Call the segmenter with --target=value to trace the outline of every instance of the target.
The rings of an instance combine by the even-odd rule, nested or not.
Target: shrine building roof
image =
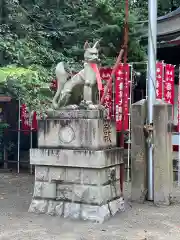
[[[180,7],[175,10],[163,16],[157,18],[157,46],[158,48],[175,46],[180,45]],[[143,40],[147,39],[148,35],[148,21],[146,21],[142,32],[142,40],[145,39]]]

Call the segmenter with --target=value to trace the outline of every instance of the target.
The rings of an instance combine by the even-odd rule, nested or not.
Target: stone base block
[[[93,185],[72,184],[51,182],[42,182],[36,181],[34,185],[34,192],[33,197],[35,198],[48,199],[52,199],[61,201],[65,201],[78,202],[88,204],[95,204],[100,205],[117,198],[121,196],[120,187],[120,182],[118,181],[113,181],[106,185],[97,185],[91,186]]]
[[[56,199],[56,183],[42,182],[38,182],[37,180],[34,185],[34,197],[45,199],[47,198],[50,199]]]
[[[70,183],[74,184],[74,183],[78,184],[91,185],[105,185],[109,183],[109,182],[116,181],[120,179],[120,164],[115,166],[99,169],[75,168],[46,166],[35,166],[35,181],[54,182]]]
[[[45,213],[49,215],[57,216],[61,216],[65,218],[78,219],[87,220],[95,222],[102,223],[106,220],[113,216],[118,212],[121,212],[125,210],[124,203],[124,198],[120,198],[100,206],[95,206],[86,204],[82,204],[70,202],[55,201],[45,200],[37,200],[33,199],[29,209],[29,212],[40,214],[44,214]]]
[[[79,202],[84,203],[95,204],[100,205],[115,198],[120,197],[120,185],[119,181],[117,182],[113,182],[110,184],[103,186],[80,185],[74,184],[75,185],[62,184],[58,184],[56,193],[57,195],[56,199],[63,201],[65,200]]]
[[[109,148],[111,149],[99,150],[87,150],[55,149],[31,149],[30,152],[30,163],[34,165],[49,166],[60,166],[71,167],[92,168],[103,168],[111,166],[119,165],[119,164],[123,163],[122,152],[120,148]]]
[[[66,115],[61,114],[57,117],[53,118],[48,118],[45,120],[39,120],[38,127],[39,125],[38,138],[38,146],[43,148],[58,147],[63,148],[61,147],[76,148],[104,148],[110,146],[116,146],[116,133],[115,122],[105,119],[98,110],[91,111],[95,113],[94,119],[90,111],[82,110],[75,111],[69,110],[69,114],[72,115],[72,112],[77,113],[77,116],[72,117],[68,117],[67,111],[61,111]],[[87,114],[87,118],[84,118],[84,114]]]

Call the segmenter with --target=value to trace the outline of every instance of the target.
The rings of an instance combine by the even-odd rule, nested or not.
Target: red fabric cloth
[[[97,64],[93,63],[90,64],[92,68],[96,74],[97,84],[99,92],[100,91],[101,91],[103,87],[102,88],[102,83],[100,74],[99,70],[97,66]]]

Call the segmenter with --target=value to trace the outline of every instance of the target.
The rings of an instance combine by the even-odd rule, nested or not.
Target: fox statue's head
[[[99,44],[100,40],[96,42],[93,46],[92,48],[89,43],[86,41],[84,45],[84,51],[85,49],[84,58],[85,62],[99,63],[98,62],[100,61],[99,56]]]

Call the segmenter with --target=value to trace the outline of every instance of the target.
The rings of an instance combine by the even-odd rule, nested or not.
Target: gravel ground
[[[126,204],[126,211],[115,216],[115,217],[101,225],[78,221],[71,221],[66,219],[41,215],[35,215],[27,212],[31,200],[33,187],[33,176],[22,174],[17,175],[15,174],[0,173],[0,240],[31,240],[29,239],[38,240],[117,240],[126,240],[124,239],[133,240],[163,240],[165,239],[180,240],[180,204],[176,204],[169,207],[156,207],[149,203],[140,205],[138,204]]]

